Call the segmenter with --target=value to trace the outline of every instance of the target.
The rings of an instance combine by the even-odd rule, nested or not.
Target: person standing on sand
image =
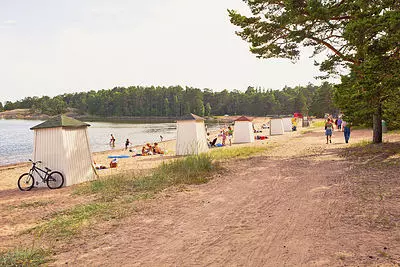
[[[350,124],[345,121],[342,121],[342,125],[344,133],[345,143],[348,143],[349,142],[350,134]]]
[[[332,143],[331,139],[333,130],[333,124],[331,119],[328,119],[326,123],[325,124],[325,130],[326,140],[326,144],[328,144],[328,140],[331,144]]]
[[[110,143],[109,142],[110,146],[115,147],[115,139],[113,135],[114,134],[111,134]]]
[[[227,135],[225,129],[223,129],[222,132],[222,145],[225,146],[226,139]]]
[[[337,121],[337,129],[340,131],[342,131],[342,119],[339,117]]]
[[[128,138],[125,143],[125,150],[127,150],[129,145],[132,144],[129,140]]]
[[[229,144],[231,147],[232,144],[233,130],[230,125],[228,128],[228,133],[227,131],[228,135]]]

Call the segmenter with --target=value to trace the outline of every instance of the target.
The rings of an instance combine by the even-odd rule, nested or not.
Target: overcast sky
[[[318,70],[309,57],[311,53],[305,51],[300,61],[293,65],[289,60],[279,59],[260,60],[250,53],[248,44],[235,35],[235,27],[230,24],[227,9],[234,9],[248,13],[248,9],[242,0],[154,0],[150,1],[124,0],[0,0],[0,101],[10,100],[14,101],[29,96],[55,95],[64,93],[112,88],[116,86],[144,85],[156,85],[163,86],[178,85],[212,89],[216,91],[237,89],[244,90],[250,85],[274,89],[280,89],[285,86],[305,85],[309,82],[320,83],[313,78],[318,75]]]

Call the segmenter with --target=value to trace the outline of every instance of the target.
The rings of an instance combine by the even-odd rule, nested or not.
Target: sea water
[[[87,122],[91,125],[88,129],[88,133],[91,151],[96,152],[114,149],[124,149],[126,138],[134,145],[143,145],[147,143],[161,142],[161,135],[164,141],[176,138],[176,123],[170,123],[134,124],[128,123],[92,122]],[[29,129],[43,121],[25,120],[10,120],[0,119],[0,166],[10,164],[21,162],[25,162],[32,157],[33,145],[33,131]],[[115,147],[111,147],[109,143],[111,133],[116,138]],[[216,129],[218,125],[211,125],[209,129]]]

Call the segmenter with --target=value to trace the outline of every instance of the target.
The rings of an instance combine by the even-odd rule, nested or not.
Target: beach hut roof
[[[245,116],[242,116],[238,118],[234,121],[250,121],[250,122],[253,120]]]
[[[63,127],[72,128],[86,127],[91,125],[80,121],[66,116],[64,115],[56,115],[58,116],[53,117],[46,121],[31,128],[30,127],[31,130],[49,128]]]
[[[201,117],[191,113],[189,114],[188,114],[179,118],[178,120],[182,121],[183,119],[183,121],[186,120],[203,121],[205,120],[205,119]]]

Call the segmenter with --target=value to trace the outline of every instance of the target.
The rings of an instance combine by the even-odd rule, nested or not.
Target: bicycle
[[[57,189],[62,187],[64,183],[64,176],[58,171],[53,171],[45,166],[45,170],[41,169],[35,165],[43,162],[40,161],[34,162],[30,159],[28,160],[32,162],[32,166],[28,173],[25,173],[20,176],[18,180],[18,186],[21,191],[29,191],[34,187],[35,181],[33,173],[36,173],[42,180],[42,182],[47,184],[50,189]],[[37,180],[36,184],[40,183]]]

